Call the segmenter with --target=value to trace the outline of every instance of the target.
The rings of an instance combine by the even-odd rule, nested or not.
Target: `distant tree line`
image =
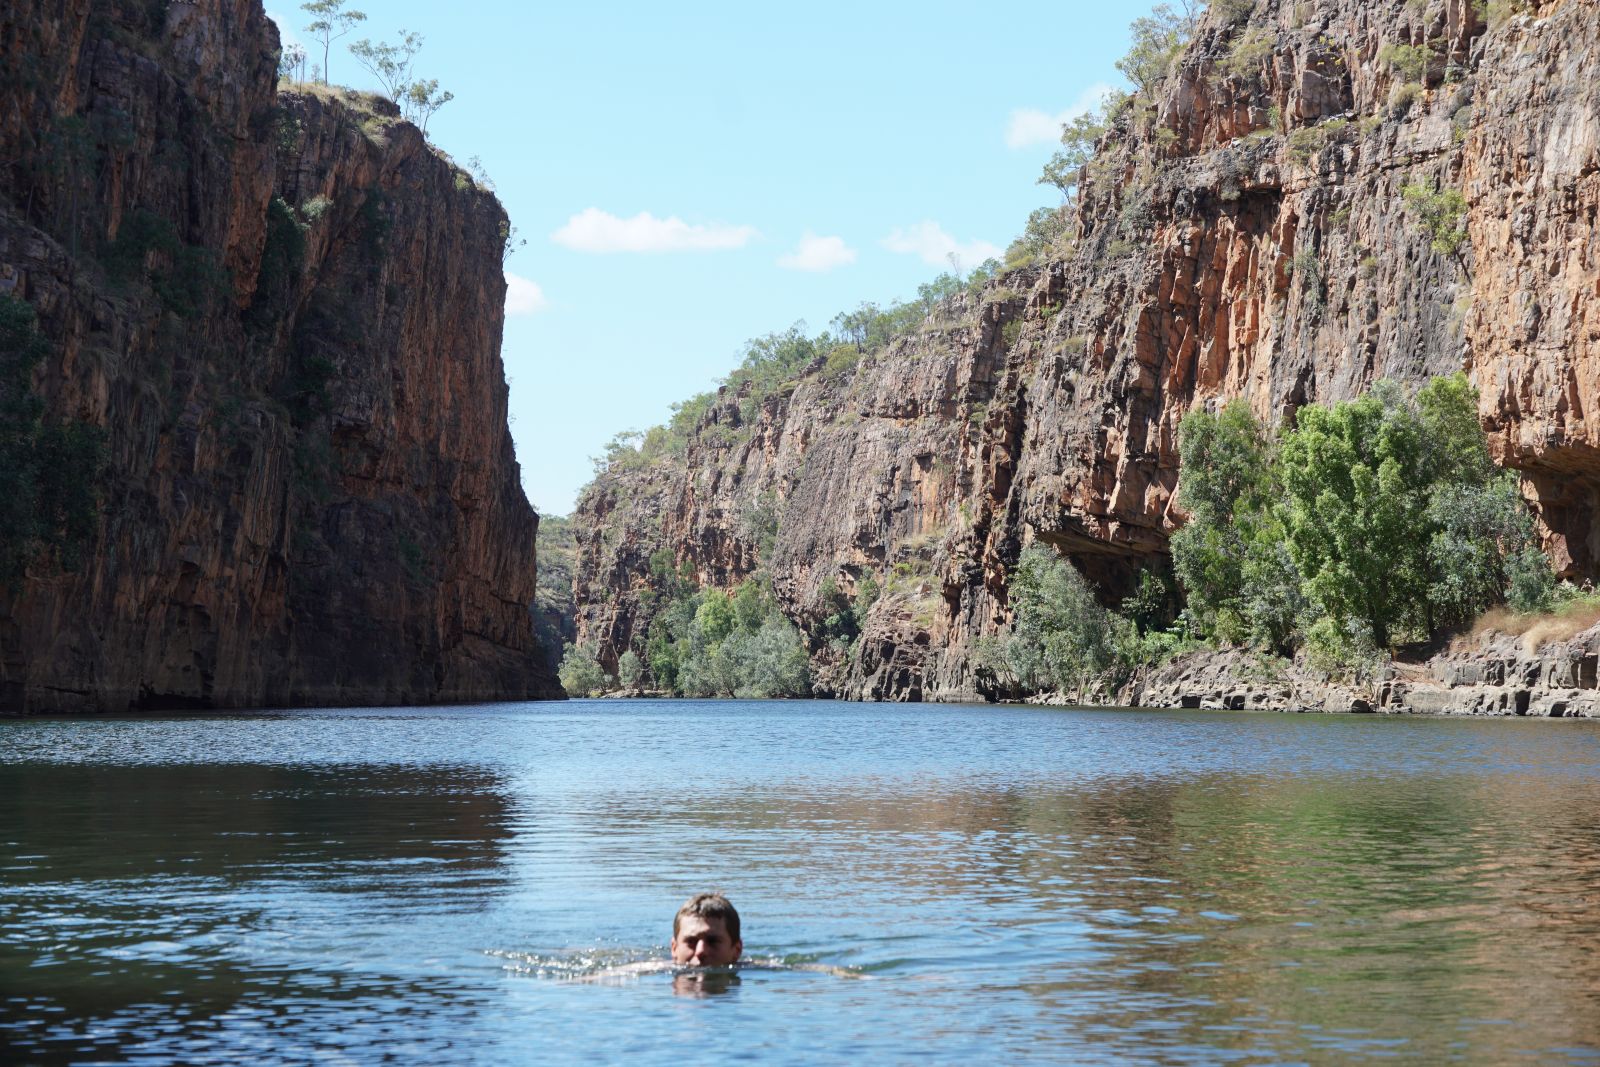
[[[769,587],[759,577],[748,580],[733,591],[697,588],[687,573],[672,566],[670,553],[665,549],[652,558],[653,593],[648,595],[658,603],[641,654],[630,647],[618,659],[616,676],[607,675],[590,651],[569,643],[558,674],[569,695],[578,696],[620,688],[633,690],[643,686],[684,697],[737,697],[753,699],[810,695],[809,655],[804,636],[779,610]]]

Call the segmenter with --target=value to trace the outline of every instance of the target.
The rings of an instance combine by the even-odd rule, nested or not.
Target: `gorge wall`
[[[506,215],[497,200],[427,144],[387,101],[332,89],[277,92],[278,35],[258,1],[15,0],[0,13],[0,298],[31,305],[49,350],[29,382],[49,424],[85,426],[102,441],[97,516],[72,553],[34,550],[24,573],[0,585],[0,710],[51,711],[464,701],[561,695],[536,647],[531,624],[537,520],[523,493],[506,421],[507,389],[500,357]]]
[[[988,695],[974,666],[974,642],[1008,623],[1006,577],[1024,543],[1038,539],[1059,547],[1111,597],[1127,592],[1140,569],[1165,566],[1167,537],[1179,525],[1177,424],[1189,410],[1241,397],[1272,426],[1304,404],[1352,398],[1385,376],[1411,385],[1464,368],[1480,391],[1480,416],[1498,462],[1518,471],[1549,551],[1566,577],[1593,577],[1600,557],[1594,522],[1600,464],[1600,423],[1587,417],[1600,399],[1600,247],[1594,229],[1600,187],[1600,0],[1476,4],[1461,0],[1246,0],[1212,6],[1172,74],[1126,108],[1086,172],[1073,210],[1075,242],[943,304],[919,327],[843,370],[816,363],[788,386],[759,400],[724,388],[681,455],[611,465],[579,501],[578,634],[609,667],[626,648],[641,649],[655,603],[650,560],[664,550],[703,584],[728,587],[764,566],[786,615],[815,632],[827,580],[848,594],[868,572],[887,582],[850,652],[814,641],[814,665],[823,691],[869,700],[970,699]],[[1439,240],[1401,192],[1408,184],[1462,192],[1464,238]]]

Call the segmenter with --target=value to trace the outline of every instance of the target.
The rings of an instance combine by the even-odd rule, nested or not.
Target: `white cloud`
[[[594,253],[637,252],[711,251],[741,248],[758,234],[752,226],[692,225],[675,216],[659,220],[646,211],[625,220],[595,208],[589,208],[572,217],[550,237],[556,243],[575,250]]]
[[[275,23],[279,31],[281,45],[286,49],[293,44],[305,48],[304,42],[298,36],[290,19],[280,13],[268,10],[265,15]]]
[[[548,301],[540,286],[533,281],[510,272],[505,272],[507,287],[505,306],[506,316],[532,315],[544,310],[548,305]]]
[[[856,251],[847,246],[842,238],[835,236],[818,236],[807,231],[802,237],[796,249],[778,258],[777,265],[786,269],[811,272],[823,272],[854,263],[857,257]]]
[[[882,246],[892,252],[917,255],[926,263],[943,268],[952,268],[951,256],[956,257],[961,270],[969,270],[990,258],[999,258],[1003,249],[978,239],[964,244],[957,241],[933,221],[923,221],[908,227],[897,228],[882,240]]]
[[[1053,144],[1059,141],[1064,124],[1100,106],[1105,96],[1114,89],[1106,83],[1097,83],[1089,88],[1066,110],[1053,114],[1036,109],[1019,109],[1011,112],[1004,138],[1008,147],[1014,149],[1026,148],[1039,144]]]

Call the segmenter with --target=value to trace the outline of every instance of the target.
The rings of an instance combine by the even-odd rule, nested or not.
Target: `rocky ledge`
[[[1338,681],[1302,662],[1292,663],[1237,650],[1190,653],[1138,677],[1112,698],[1114,703],[1144,707],[1363,713],[1600,718],[1600,628],[1600,623],[1570,637],[1535,644],[1529,636],[1493,631],[1460,639],[1446,650],[1417,664],[1395,661],[1380,666],[1367,680]]]

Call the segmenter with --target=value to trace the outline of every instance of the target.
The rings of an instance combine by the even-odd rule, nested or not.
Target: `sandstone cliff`
[[[16,0],[0,14],[0,292],[34,307],[51,352],[32,379],[50,420],[80,420],[103,431],[100,517],[75,570],[42,556],[0,594],[0,709],[37,711],[461,701],[560,695],[536,648],[531,623],[537,518],[525,501],[506,423],[506,386],[499,354],[506,217],[498,202],[437,153],[385,101],[332,91],[277,93],[277,35],[257,0],[195,0],[173,3]]]
[[[725,389],[683,459],[616,468],[598,478],[579,505],[578,630],[607,663],[641,639],[651,610],[649,557],[664,547],[708,584],[729,585],[758,567],[758,539],[746,517],[768,505],[780,518],[767,566],[785,612],[803,623],[816,620],[825,579],[848,591],[868,570],[891,580],[849,657],[817,645],[823,687],[846,697],[908,700],[988,697],[973,666],[973,642],[1007,623],[1006,574],[1028,539],[1057,545],[1115,597],[1141,568],[1164,565],[1178,475],[1176,428],[1185,412],[1240,396],[1274,426],[1305,404],[1349,399],[1383,376],[1414,384],[1464,367],[1476,384],[1497,460],[1518,470],[1551,552],[1568,578],[1594,576],[1600,555],[1593,524],[1600,460],[1591,411],[1600,400],[1594,301],[1600,281],[1593,217],[1600,206],[1600,1],[1478,5],[1462,0],[1263,0],[1213,5],[1175,72],[1151,98],[1137,99],[1101,146],[1078,195],[1072,250],[994,279],[982,293],[952,299],[915,331],[842,373],[817,366],[755,410]],[[1401,195],[1407,184],[1464,194],[1463,237],[1440,239]]]

